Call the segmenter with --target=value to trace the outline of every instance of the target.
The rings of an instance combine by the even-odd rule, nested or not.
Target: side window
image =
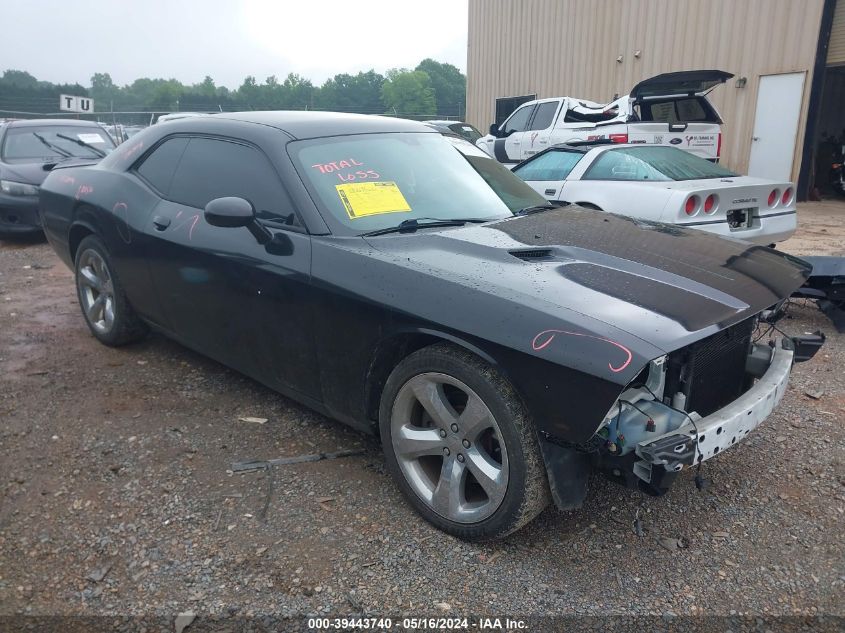
[[[191,138],[172,181],[169,199],[202,210],[209,201],[219,197],[234,196],[246,199],[255,207],[257,218],[289,224],[299,225],[291,201],[279,181],[279,177],[265,156],[252,147],[234,142],[205,138]]]
[[[155,189],[164,196],[168,195],[172,179],[181,158],[188,143],[188,139],[183,137],[177,137],[166,140],[156,148],[136,169],[137,173]]]
[[[530,127],[531,130],[544,130],[548,128],[552,125],[554,118],[556,112],[559,104],[556,102],[549,102],[539,104]]]
[[[584,155],[580,152],[560,151],[554,150],[541,155],[514,169],[513,172],[525,181],[555,181],[565,179],[571,171]]]
[[[529,106],[524,106],[516,111],[505,124],[503,131],[505,135],[515,132],[521,132],[527,130],[529,120],[532,113],[536,106],[533,105]]]

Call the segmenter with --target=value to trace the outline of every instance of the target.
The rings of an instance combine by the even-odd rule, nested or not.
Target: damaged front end
[[[825,341],[822,333],[800,337],[781,337],[759,342],[780,316],[780,310],[772,310],[745,321],[651,362],[628,386],[608,413],[595,438],[594,464],[614,480],[654,495],[665,494],[680,470],[702,463],[737,443],[767,418],[784,395],[793,363],[811,359]]]
[[[770,310],[652,361],[629,383],[608,412],[592,439],[585,445],[567,447],[560,453],[558,466],[588,463],[618,483],[657,496],[664,494],[682,469],[699,465],[739,442],[767,418],[784,395],[793,363],[811,359],[826,339],[822,333],[801,337],[780,337],[761,342],[780,316],[780,309]],[[586,492],[585,478],[570,478],[568,486],[553,485],[555,500],[564,507],[575,507]]]

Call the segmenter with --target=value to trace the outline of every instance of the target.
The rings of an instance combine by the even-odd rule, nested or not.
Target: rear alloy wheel
[[[147,333],[147,327],[135,313],[126,298],[122,288],[113,271],[108,253],[101,240],[95,236],[91,235],[82,240],[77,251],[75,265],[77,294],[82,313],[91,332],[102,343],[112,346],[119,346],[142,338]]]
[[[380,419],[382,440],[389,468],[406,496],[422,516],[439,528],[462,538],[477,540],[500,538],[520,528],[536,516],[548,503],[548,484],[531,422],[509,383],[491,367],[464,350],[441,344],[415,352],[399,364],[388,379],[383,396]]]
[[[80,256],[78,266],[78,278],[80,285],[79,298],[82,309],[88,323],[98,334],[106,334],[113,328],[115,316],[114,311],[114,288],[110,273],[103,258],[96,250],[86,249]]]

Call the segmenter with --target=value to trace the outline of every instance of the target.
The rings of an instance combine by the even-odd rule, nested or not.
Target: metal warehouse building
[[[799,181],[799,195],[804,197],[826,179],[834,144],[845,144],[845,0],[569,0],[469,0],[467,120],[485,131],[492,122],[500,122],[522,102],[535,98],[569,96],[603,102],[628,93],[637,82],[660,73],[699,69],[721,69],[736,75],[708,96],[723,118],[722,162],[738,172]]]

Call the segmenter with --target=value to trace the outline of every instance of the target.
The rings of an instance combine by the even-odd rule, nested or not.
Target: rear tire
[[[102,241],[94,235],[89,235],[80,242],[75,259],[75,276],[78,300],[86,323],[94,336],[102,343],[109,346],[121,346],[141,339],[148,333],[148,327],[133,310],[116,275],[107,250]]]
[[[463,349],[444,343],[422,349],[405,358],[390,374],[382,394],[379,416],[380,432],[388,470],[407,499],[420,515],[439,529],[466,540],[479,541],[499,539],[521,528],[537,516],[549,503],[550,491],[532,420],[512,386],[496,369]]]

